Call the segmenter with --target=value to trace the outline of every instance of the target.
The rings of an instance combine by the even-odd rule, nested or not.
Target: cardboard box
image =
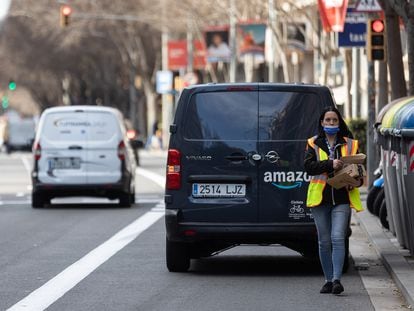
[[[327,179],[327,183],[336,189],[339,189],[346,186],[351,186],[355,187],[360,185],[360,181],[356,178],[365,176],[366,172],[364,166],[361,164],[348,164],[342,169],[336,172],[335,173],[334,177]]]
[[[366,159],[366,155],[362,153],[361,153],[353,155],[340,157],[342,158],[340,159],[346,164],[364,164]]]

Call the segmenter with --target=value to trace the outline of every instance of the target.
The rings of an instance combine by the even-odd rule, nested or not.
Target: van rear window
[[[242,92],[216,92],[195,94],[192,98],[186,114],[185,129],[185,137],[189,139],[220,140],[260,140],[264,141],[271,140],[303,140],[316,134],[318,119],[323,109],[328,103],[324,103],[321,97],[317,93],[304,92],[244,91]]]
[[[116,126],[118,122],[117,120],[112,114],[103,112],[60,112],[58,113],[51,113],[45,118],[42,134],[46,139],[54,141],[67,141],[80,142],[89,140],[98,141],[105,141],[110,140],[112,136],[118,132]]]
[[[300,140],[309,138],[317,133],[317,126],[319,117],[327,103],[324,103],[321,97],[315,93],[299,92],[276,92],[268,91],[268,92],[259,92],[259,140]]]
[[[255,92],[221,92],[201,93],[195,94],[192,98],[186,114],[185,133],[185,137],[189,139],[222,140],[257,140],[257,131],[258,121],[257,117],[258,103],[258,91]]]

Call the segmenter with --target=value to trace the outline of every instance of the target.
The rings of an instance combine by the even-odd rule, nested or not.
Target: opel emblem
[[[278,162],[280,158],[277,152],[275,151],[269,151],[265,156],[268,162],[271,163],[276,163]]]

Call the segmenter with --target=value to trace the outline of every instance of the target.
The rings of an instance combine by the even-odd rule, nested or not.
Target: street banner
[[[258,23],[242,23],[237,25],[237,40],[238,56],[243,60],[244,56],[248,54],[252,54],[256,56],[256,61],[260,60],[264,61],[265,42],[266,24]]]
[[[204,33],[205,35],[205,40],[207,48],[207,62],[209,63],[226,62],[230,62],[231,56],[231,51],[229,45],[229,26],[225,25],[221,26],[210,27],[206,29]]]
[[[346,15],[346,11],[348,4],[348,0],[318,0],[318,5],[321,19],[324,30],[327,32],[333,31],[334,32],[342,32],[344,28],[345,17]]]
[[[185,40],[172,40],[168,41],[168,69],[171,70],[176,71],[181,69],[186,68],[187,64],[188,55],[187,52],[187,41]]]
[[[173,86],[173,74],[172,72],[168,70],[163,70],[165,71],[157,71],[156,76],[156,92],[159,94],[169,94],[172,92]]]
[[[357,12],[352,8],[348,8],[343,32],[338,32],[338,47],[366,47],[366,25],[367,19],[364,13]]]
[[[201,40],[194,40],[193,43],[193,68],[197,70],[201,70],[205,69],[206,63],[206,48],[204,42]]]

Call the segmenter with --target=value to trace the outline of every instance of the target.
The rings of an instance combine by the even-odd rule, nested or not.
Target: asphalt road
[[[242,246],[231,249],[214,257],[193,261],[189,273],[169,273],[165,265],[165,233],[163,217],[163,181],[165,158],[160,154],[151,155],[145,154],[142,158],[136,185],[137,203],[131,208],[119,208],[111,201],[82,198],[61,199],[45,209],[32,209],[30,203],[30,154],[17,153],[10,155],[0,154],[0,310],[132,310],[343,310],[382,310],[374,296],[382,294],[367,290],[365,281],[353,265],[342,279],[346,292],[340,296],[318,294],[324,280],[318,264],[305,259],[298,254],[281,246]],[[390,285],[382,290],[383,295],[395,289]],[[389,277],[383,274],[379,277],[390,283]],[[403,305],[397,298],[393,306]],[[371,281],[375,281],[376,276],[370,276]]]

